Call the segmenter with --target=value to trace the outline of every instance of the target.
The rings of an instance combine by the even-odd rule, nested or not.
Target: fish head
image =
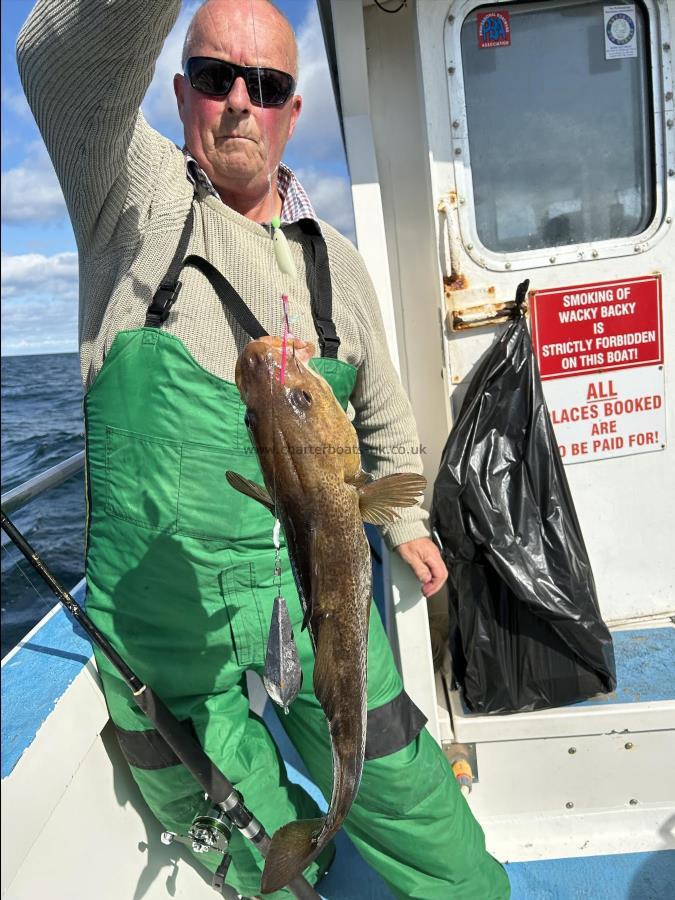
[[[307,364],[315,351],[312,344],[295,339],[287,341],[285,349],[283,339],[276,337],[267,337],[247,343],[240,355],[235,370],[235,381],[246,410],[246,423],[254,441],[264,474],[272,459],[276,477],[286,469],[293,470],[301,482],[305,483],[320,469],[324,472],[331,471],[349,481],[358,471],[360,463],[357,435],[353,426],[337,400],[328,382]]]

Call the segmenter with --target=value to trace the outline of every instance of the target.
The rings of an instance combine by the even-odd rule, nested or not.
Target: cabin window
[[[648,18],[642,5],[635,3],[635,56],[606,58],[606,25],[605,2],[550,1],[537,3],[513,3],[475,8],[461,25],[461,48],[475,222],[480,241],[489,250],[505,253],[623,238],[641,233],[655,214],[655,191],[653,121],[650,80]],[[509,13],[510,46],[479,46],[478,16],[496,10]]]

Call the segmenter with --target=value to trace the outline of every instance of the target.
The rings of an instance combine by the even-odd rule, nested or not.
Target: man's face
[[[187,146],[217,189],[225,193],[252,193],[265,191],[268,181],[268,173],[276,170],[287,142],[293,132],[301,107],[301,96],[293,95],[282,108],[266,108],[252,105],[243,78],[237,77],[227,97],[212,98],[197,92],[184,75],[175,75],[174,85]],[[293,39],[285,22],[268,3],[254,0],[255,31],[254,35],[250,0],[212,0],[198,12],[194,21],[189,55],[211,57],[246,66],[272,67],[297,76],[297,64]]]

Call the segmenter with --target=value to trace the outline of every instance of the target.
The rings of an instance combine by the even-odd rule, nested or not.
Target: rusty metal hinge
[[[515,306],[515,300],[497,300],[495,286],[475,287],[461,287],[461,282],[452,282],[448,279],[444,279],[444,293],[447,311],[446,316],[446,323],[449,330],[454,331],[461,331],[473,328],[497,325],[507,322],[512,316]],[[527,302],[522,306],[526,313],[528,309]]]

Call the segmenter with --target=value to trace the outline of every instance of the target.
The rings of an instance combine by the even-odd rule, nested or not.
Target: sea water
[[[2,357],[1,489],[3,493],[61,461],[84,449],[82,402],[83,394],[77,353]],[[62,584],[69,590],[83,577],[85,515],[84,478],[82,472],[36,498],[10,516]],[[18,642],[58,601],[12,544],[3,541],[1,576],[2,657]]]

